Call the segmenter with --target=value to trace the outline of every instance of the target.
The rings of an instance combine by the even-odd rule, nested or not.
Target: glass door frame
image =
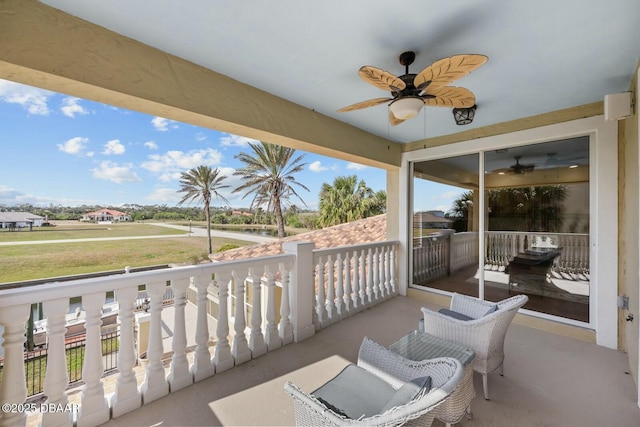
[[[587,323],[527,310],[522,311],[528,315],[595,330],[597,343],[612,348],[617,348],[617,243],[618,239],[617,226],[618,201],[617,196],[617,123],[604,121],[602,115],[546,126],[421,149],[403,153],[400,184],[402,194],[406,195],[406,200],[400,202],[400,213],[404,212],[404,219],[400,221],[400,235],[404,246],[406,279],[408,287],[412,287],[411,233],[410,220],[413,210],[413,163],[470,154],[479,154],[479,170],[484,170],[484,152],[493,150],[566,139],[578,136],[589,136],[590,169],[589,173],[590,187],[590,224],[589,228],[591,276],[590,309],[589,322]],[[484,238],[484,216],[482,214],[480,232],[480,250],[482,254]],[[480,174],[481,194],[485,191],[484,174]],[[481,212],[485,212],[484,201],[481,196]],[[481,269],[481,288],[482,292],[484,274]],[[479,266],[481,266],[483,257],[479,255]]]

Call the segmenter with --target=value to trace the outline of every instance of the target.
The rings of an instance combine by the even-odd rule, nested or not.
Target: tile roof
[[[282,248],[282,242],[293,241],[311,241],[315,243],[315,248],[319,249],[382,241],[386,240],[386,214],[383,214],[348,223],[342,224],[292,236],[270,242],[238,248],[210,255],[210,259],[214,261],[224,261],[237,260],[279,254],[283,253]]]

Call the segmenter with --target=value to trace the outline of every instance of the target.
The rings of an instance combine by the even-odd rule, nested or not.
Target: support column
[[[0,404],[14,405],[24,403],[27,397],[27,390],[25,378],[24,359],[25,324],[29,318],[31,304],[24,304],[0,309],[0,324],[4,329],[3,337],[4,359],[3,377],[0,383]],[[25,412],[3,412],[0,421],[0,427],[25,426],[27,422],[27,416]]]
[[[81,402],[77,420],[77,427],[92,426],[102,424],[108,421],[110,417],[108,402],[105,396],[103,383],[101,379],[104,369],[102,354],[101,331],[101,309],[105,302],[105,292],[100,292],[82,296],[82,305],[86,313],[86,332],[85,355],[82,373],[82,379],[85,383],[82,389]]]
[[[312,321],[312,313],[314,309],[312,305],[315,296],[313,254],[314,242],[283,242],[282,246],[285,253],[290,254],[294,254],[296,257],[291,273],[291,321],[293,326],[294,340],[298,342],[315,335],[315,328]]]

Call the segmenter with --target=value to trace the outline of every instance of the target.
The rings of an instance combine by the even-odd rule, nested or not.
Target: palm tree
[[[302,163],[303,155],[293,158],[296,150],[264,142],[257,144],[249,143],[253,153],[240,153],[234,157],[247,165],[237,170],[234,175],[240,175],[244,183],[233,191],[236,192],[247,190],[243,198],[250,194],[254,195],[250,208],[267,205],[267,210],[275,213],[279,239],[285,237],[284,222],[282,208],[282,203],[286,203],[291,196],[295,196],[306,206],[305,202],[296,192],[294,186],[310,191],[306,186],[296,181],[293,175],[298,172],[302,171],[306,163]]]
[[[386,193],[383,191],[374,192],[362,179],[358,182],[356,175],[335,178],[333,185],[323,183],[319,197],[319,222],[322,227],[330,226],[344,223],[383,213],[385,212],[386,202]]]
[[[201,165],[186,172],[182,172],[180,178],[180,189],[177,191],[185,194],[178,203],[179,206],[186,202],[195,200],[203,202],[205,218],[207,226],[208,248],[208,253],[212,254],[211,229],[210,204],[212,196],[222,200],[229,204],[228,200],[219,193],[219,190],[230,186],[220,184],[227,176],[220,175],[220,171],[217,167],[214,171],[210,166]]]

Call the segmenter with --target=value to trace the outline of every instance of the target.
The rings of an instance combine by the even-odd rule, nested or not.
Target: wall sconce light
[[[466,125],[472,123],[474,118],[477,107],[478,106],[474,105],[469,108],[454,108],[453,113],[454,119],[457,125]]]

